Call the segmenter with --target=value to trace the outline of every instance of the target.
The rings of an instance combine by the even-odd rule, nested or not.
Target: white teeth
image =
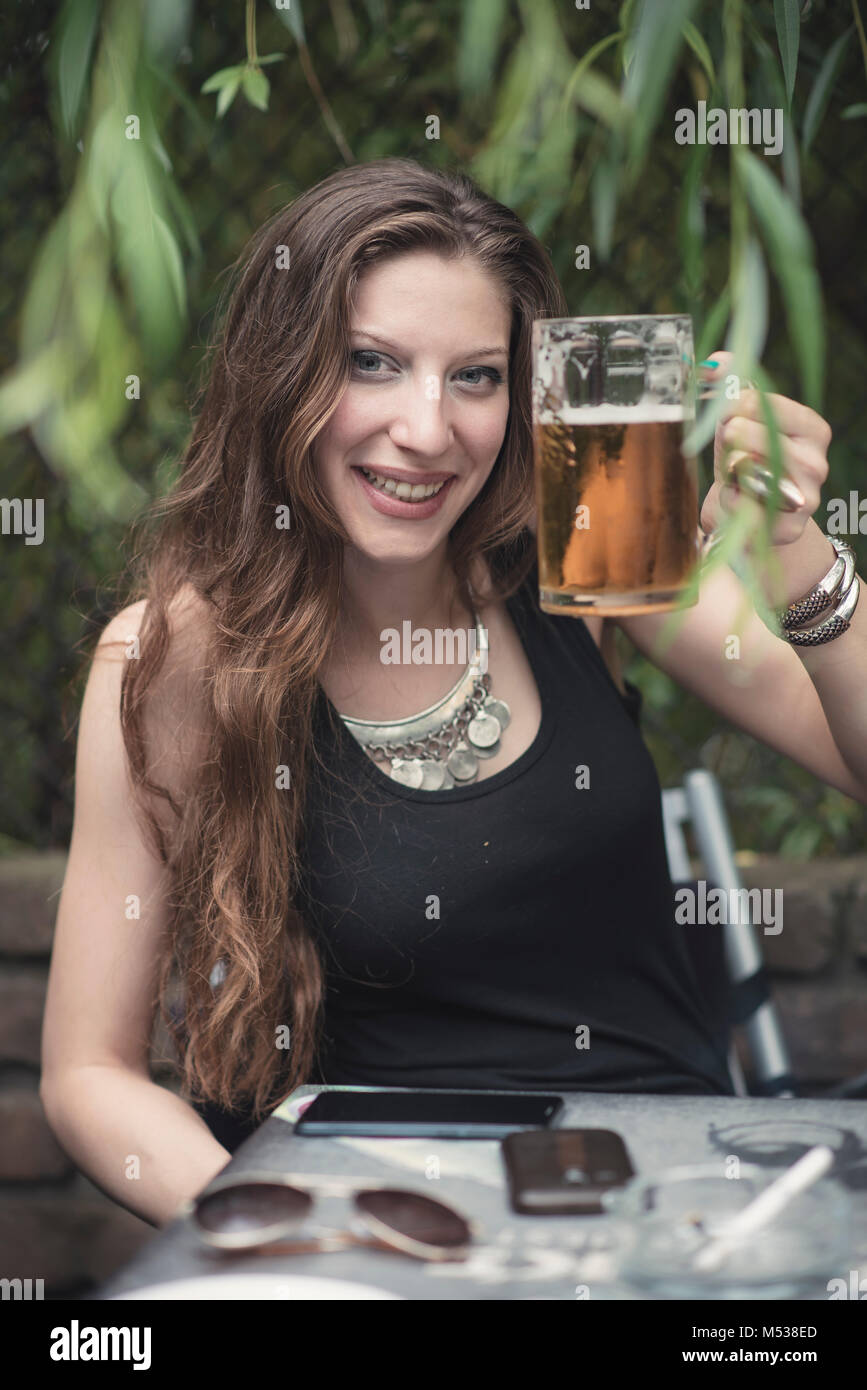
[[[429,485],[419,484],[412,485],[405,482],[398,483],[393,479],[378,475],[363,467],[361,471],[371,484],[380,489],[403,500],[420,501],[436,495],[444,485],[443,482]]]

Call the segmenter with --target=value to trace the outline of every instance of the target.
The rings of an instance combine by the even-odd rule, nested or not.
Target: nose
[[[448,417],[448,407],[443,397],[439,376],[426,375],[419,381],[406,383],[406,394],[401,396],[401,402],[389,430],[390,437],[395,445],[429,458],[437,458],[446,453],[453,442],[453,429]]]

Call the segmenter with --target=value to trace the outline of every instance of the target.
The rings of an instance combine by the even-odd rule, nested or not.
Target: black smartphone
[[[624,1185],[635,1173],[623,1140],[616,1132],[606,1129],[557,1129],[532,1133],[513,1134],[503,1141],[502,1150],[508,1181],[511,1205],[519,1213],[536,1215],[553,1214],[592,1214],[604,1211],[600,1196],[608,1189]]]
[[[301,1135],[328,1136],[337,1135],[499,1139],[519,1131],[544,1127],[551,1124],[564,1105],[562,1099],[554,1094],[517,1092],[503,1093],[484,1091],[448,1091],[427,1088],[411,1091],[388,1090],[374,1091],[322,1091],[297,1121],[294,1132]]]

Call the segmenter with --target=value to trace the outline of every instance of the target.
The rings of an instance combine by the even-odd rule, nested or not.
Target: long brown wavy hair
[[[303,862],[305,793],[315,755],[312,731],[318,672],[336,630],[346,535],[318,480],[311,450],[349,383],[352,294],[364,269],[396,254],[426,248],[449,258],[471,256],[497,282],[511,307],[510,408],[503,443],[490,477],[450,533],[450,560],[463,599],[477,558],[485,559],[494,598],[514,593],[533,561],[526,530],[532,507],[531,326],[533,318],[565,315],[568,309],[548,253],[517,216],[462,174],[425,168],[410,159],[388,158],[338,170],[277,213],[254,235],[236,263],[223,296],[196,403],[200,406],[175,486],[137,525],[149,534],[130,562],[127,602],[145,599],[138,659],[125,663],[120,714],[137,810],[170,877],[170,918],[155,1000],[182,1062],[182,1093],[258,1119],[311,1075],[320,1044],[325,973],[314,933],[297,906]],[[208,751],[178,796],[154,779],[145,736],[145,698],[165,660],[173,632],[170,605],[190,592],[208,615],[204,680]],[[173,988],[182,994],[182,1013],[170,1006]],[[172,811],[156,817],[154,796]],[[276,773],[288,766],[290,786]]]

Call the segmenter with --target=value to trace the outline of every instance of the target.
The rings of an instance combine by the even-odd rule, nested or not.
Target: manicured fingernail
[[[716,360],[706,360],[698,364],[702,367],[705,367],[714,369],[719,366],[719,362]]]
[[[781,484],[780,490],[784,499],[790,498],[793,505],[793,509],[800,509],[806,505],[806,500],[802,492],[794,483],[784,480]]]

